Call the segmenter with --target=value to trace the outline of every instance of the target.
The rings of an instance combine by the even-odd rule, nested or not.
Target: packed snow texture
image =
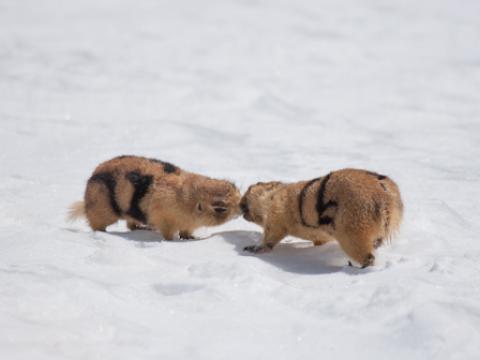
[[[0,4],[0,355],[2,359],[332,359],[480,359],[480,159],[480,1],[398,0],[238,0],[234,1],[2,0]],[[107,233],[93,233],[85,223],[66,224],[65,211],[71,202],[82,199],[86,180],[99,162],[123,153],[157,157],[189,170],[234,181],[243,190],[258,180],[296,181],[321,176],[332,170],[347,167],[365,168],[388,175],[398,182],[406,205],[405,221],[397,239],[377,253],[377,266],[363,270],[346,266],[348,260],[335,242],[318,248],[290,237],[269,254],[248,257],[241,248],[261,240],[261,229],[239,218],[221,227],[197,230],[202,241],[161,241],[160,234],[144,231],[128,232],[122,222]]]

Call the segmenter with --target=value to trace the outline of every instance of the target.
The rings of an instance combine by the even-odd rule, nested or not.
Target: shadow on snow
[[[216,236],[223,239],[228,243],[234,245],[234,249],[240,256],[252,256],[256,258],[260,261],[266,262],[287,272],[312,275],[319,274],[329,274],[339,272],[347,273],[352,275],[364,273],[369,270],[364,270],[347,266],[347,258],[336,242],[331,242],[321,246],[314,246],[309,242],[296,242],[286,243],[282,242],[275,247],[270,253],[257,254],[253,254],[243,251],[244,247],[250,245],[261,242],[261,232],[240,230],[215,232],[207,237],[188,240],[177,239],[170,241],[176,243],[188,243],[194,241],[206,240]],[[136,230],[134,231],[108,231],[108,235],[118,236],[129,241],[153,243],[165,241],[159,232],[148,230]]]
[[[211,236],[218,236],[222,238],[227,242],[234,245],[237,253],[243,256],[252,256],[261,261],[264,261],[285,271],[294,273],[315,275],[316,274],[327,274],[341,272],[352,274],[357,274],[363,271],[346,265],[348,260],[336,242],[331,242],[321,246],[315,246],[310,242],[279,243],[270,253],[257,254],[253,254],[243,251],[244,247],[250,245],[260,242],[262,233],[254,231],[226,231],[212,234]]]

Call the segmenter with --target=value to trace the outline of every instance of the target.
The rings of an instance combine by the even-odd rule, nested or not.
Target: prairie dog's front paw
[[[242,250],[252,253],[267,253],[271,251],[272,249],[272,247],[268,245],[249,245],[251,246],[247,246]]]
[[[192,240],[196,238],[190,233],[185,231],[180,231],[179,236],[181,240]]]

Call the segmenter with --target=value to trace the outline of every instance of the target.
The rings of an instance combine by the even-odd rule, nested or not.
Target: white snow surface
[[[4,359],[402,359],[480,359],[480,79],[480,2],[476,0],[360,0],[128,1],[124,0],[0,0],[0,358]],[[344,167],[364,168],[387,174],[399,183],[405,203],[405,219],[399,237],[377,253],[377,266],[363,270],[346,266],[348,260],[335,243],[313,248],[310,243],[289,237],[270,254],[247,257],[242,247],[260,241],[262,229],[239,218],[223,226],[196,231],[202,241],[161,241],[161,235],[145,231],[129,232],[121,222],[106,233],[93,233],[84,222],[66,224],[65,215],[68,204],[82,198],[86,181],[98,163],[120,154],[135,154],[161,158],[188,170],[234,181],[244,192],[249,184],[262,180],[304,181]]]

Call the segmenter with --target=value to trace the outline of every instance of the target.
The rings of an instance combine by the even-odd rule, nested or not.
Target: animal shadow
[[[336,242],[330,242],[321,246],[315,246],[310,242],[280,242],[271,253],[257,254],[252,254],[243,250],[245,246],[252,245],[261,241],[262,234],[257,231],[233,230],[213,233],[206,237],[191,239],[176,239],[170,241],[177,243],[188,243],[194,241],[199,241],[206,240],[212,237],[217,236],[223,239],[228,243],[234,245],[234,249],[240,256],[251,256],[277,267],[287,272],[310,275],[328,274],[342,272],[351,275],[358,275],[370,271],[367,269],[361,269],[347,266],[348,260],[345,255]],[[108,231],[107,234],[120,237],[126,240],[136,242],[140,245],[144,243],[157,243],[165,241],[161,233],[150,230],[136,230],[132,231]],[[80,232],[72,229],[65,229],[71,232]]]
[[[142,243],[152,243],[166,241],[160,232],[155,231],[150,229],[141,229],[121,231],[115,230],[108,230],[108,228],[106,232],[92,232],[92,234],[105,234],[108,236],[116,236],[124,239],[130,241]],[[198,241],[205,240],[211,236],[203,238],[183,239],[176,238],[172,240],[168,240],[169,242],[182,243],[186,243],[194,241]],[[75,229],[65,228],[63,230],[73,233],[83,233],[84,231]]]
[[[301,242],[279,243],[270,253],[256,254],[252,254],[243,250],[245,246],[251,245],[260,242],[262,233],[254,231],[226,231],[212,234],[221,237],[227,242],[234,245],[237,252],[243,256],[253,256],[285,271],[293,273],[312,275],[327,274],[342,272],[349,274],[359,274],[362,270],[347,266],[348,260],[336,242],[332,242],[319,246],[315,246],[310,242]]]
[[[118,236],[125,239],[125,240],[139,242],[158,242],[167,241],[163,237],[161,233],[156,231],[150,230],[137,229],[132,231],[108,231],[108,234],[111,235]],[[182,239],[176,238],[167,242],[181,243],[185,243],[204,240],[206,238]]]

